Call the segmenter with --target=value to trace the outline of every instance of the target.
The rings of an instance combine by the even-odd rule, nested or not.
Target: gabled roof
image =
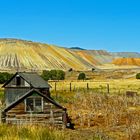
[[[30,96],[35,92],[36,93],[47,100],[48,101],[53,104],[59,108],[64,109],[62,110],[66,110],[67,109],[63,107],[56,102],[51,98],[48,97],[44,95],[36,89],[31,89],[31,90],[27,92],[22,96],[18,99],[5,108],[3,111],[6,112],[8,111],[20,103],[25,99]]]
[[[13,78],[17,75],[18,75],[22,78],[34,88],[50,88],[51,86],[42,78],[36,73],[34,72],[16,72],[14,76],[1,87],[5,87],[8,83],[9,85],[10,81],[12,81]]]

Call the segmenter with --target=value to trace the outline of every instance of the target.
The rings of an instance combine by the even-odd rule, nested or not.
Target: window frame
[[[25,112],[27,112],[32,113],[30,112],[34,113],[32,112],[38,113],[43,112],[44,106],[44,104],[43,97],[29,97],[24,100],[25,106]],[[27,110],[27,99],[33,99],[33,111],[31,111]],[[36,104],[35,99],[41,99],[41,111],[36,111],[35,109],[36,105],[34,104]]]
[[[21,77],[18,75],[16,75],[16,79],[15,83],[16,81],[16,86],[21,86]]]

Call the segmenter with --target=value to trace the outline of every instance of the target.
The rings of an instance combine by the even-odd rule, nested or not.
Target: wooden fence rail
[[[98,87],[94,88],[93,84],[91,87],[91,84],[87,82],[87,84],[85,81],[84,86],[85,87],[81,87],[79,83],[79,87],[78,85],[75,85],[75,83],[71,82],[68,84],[69,83],[65,84],[64,82],[64,84],[60,86],[59,83],[58,81],[58,83],[56,82],[55,81],[54,85],[50,85],[52,86],[52,90],[57,91],[64,91],[62,90],[69,91],[74,91],[82,89],[88,90],[87,91],[91,89],[91,90],[96,89],[98,88],[100,92],[100,89],[105,88],[106,88],[106,91],[109,95],[110,91],[110,86],[111,85],[107,84],[102,85],[104,86],[100,85]]]

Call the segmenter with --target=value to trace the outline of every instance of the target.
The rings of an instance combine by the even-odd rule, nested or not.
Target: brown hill
[[[112,63],[116,65],[131,65],[140,66],[140,58],[118,58],[114,60],[113,61]]]
[[[41,43],[36,43],[31,41],[27,41],[14,39],[0,39],[0,69],[3,70],[13,70],[17,69],[22,70],[38,70],[38,71],[46,69],[60,69],[67,70],[70,68],[72,68],[76,70],[87,70],[92,68],[98,65],[100,65],[104,63],[111,62],[113,57],[108,53],[105,51],[98,51],[74,50],[55,46]]]
[[[40,71],[46,69],[50,70],[51,69],[58,69],[67,70],[71,68],[82,71],[90,70],[94,67],[98,67],[98,69],[103,68],[105,67],[106,69],[111,67],[115,68],[113,64],[118,65],[117,67],[121,66],[122,65],[131,65],[140,66],[140,58],[115,58],[118,57],[116,53],[115,57],[114,55],[103,50],[86,50],[75,48],[77,49],[71,49],[60,47],[53,45],[46,44],[29,41],[14,39],[0,39],[0,70],[9,70],[15,70],[24,71],[31,70]],[[125,55],[129,54],[130,55],[134,55],[135,57],[135,53],[125,53]]]

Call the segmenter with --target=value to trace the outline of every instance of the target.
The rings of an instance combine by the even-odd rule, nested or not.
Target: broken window
[[[25,100],[26,106],[26,111],[29,112],[42,112],[43,110],[43,98],[28,98]]]
[[[27,98],[26,101],[26,111],[33,111],[34,109],[33,110],[34,107],[33,102],[33,98]]]

